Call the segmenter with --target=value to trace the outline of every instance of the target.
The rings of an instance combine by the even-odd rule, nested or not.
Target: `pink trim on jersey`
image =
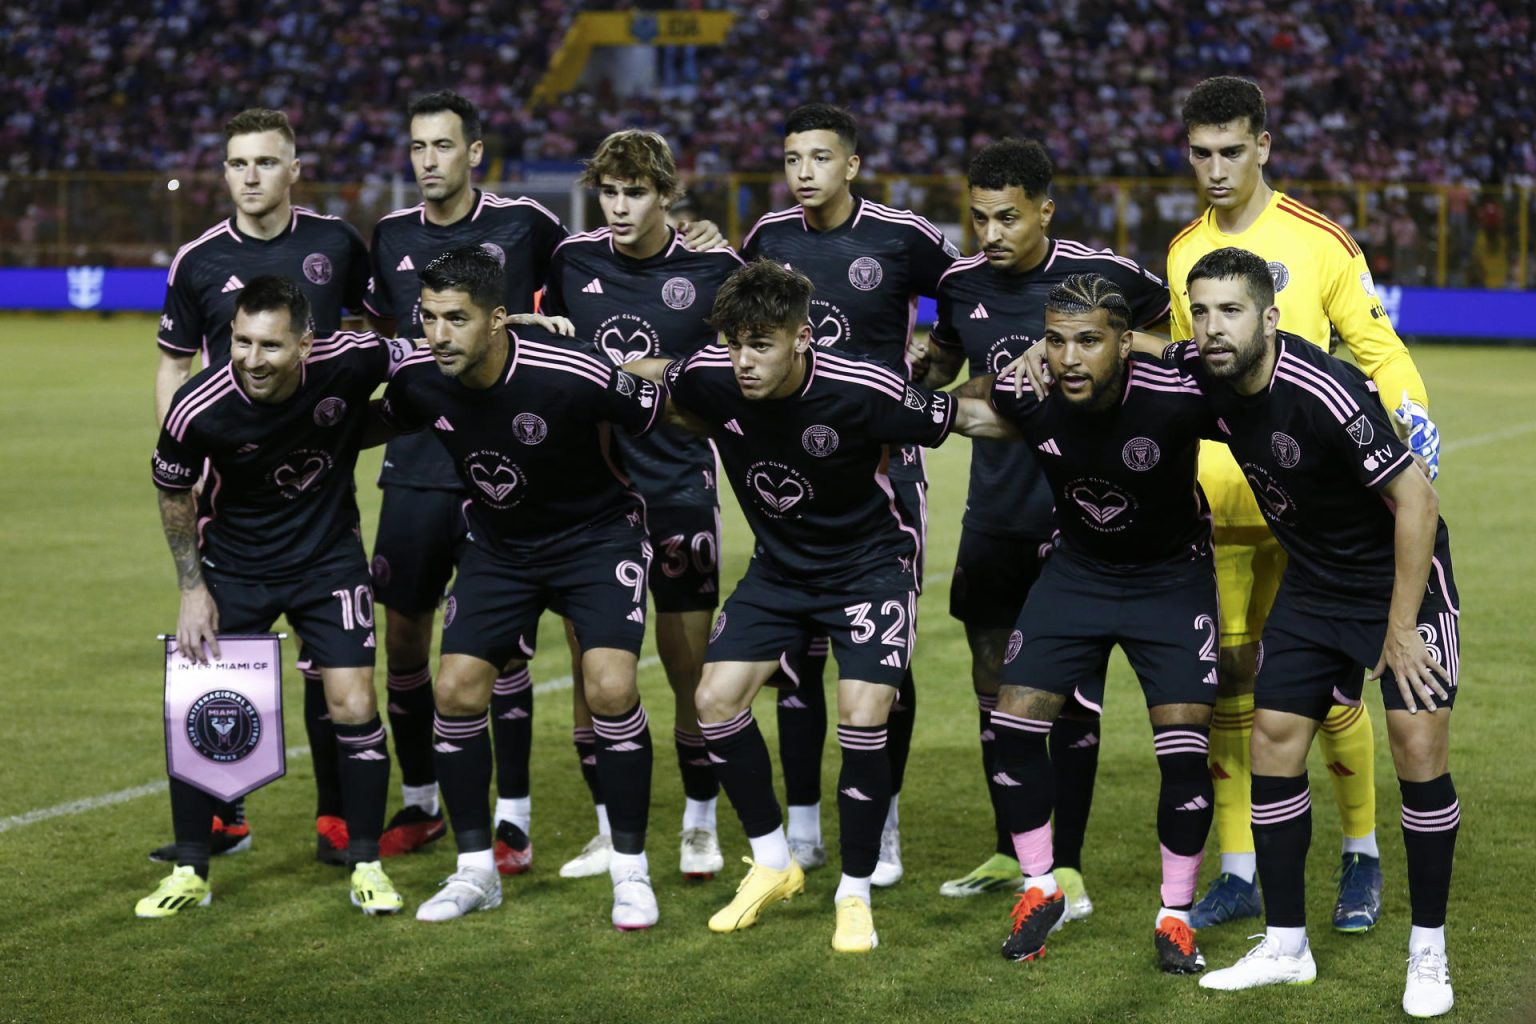
[[[1459,671],[1459,635],[1457,619],[1458,613],[1453,611],[1439,613],[1438,617],[1441,633],[1441,648],[1445,655],[1445,667],[1450,678],[1450,685],[1454,687],[1458,683]]]
[[[425,202],[410,207],[402,208],[387,213],[379,218],[380,222],[390,219],[413,214],[418,214],[424,223]]]
[[[575,353],[523,341],[519,345],[519,359],[522,364],[567,372],[584,378],[606,389],[610,385],[612,368]]]
[[[1367,483],[1367,487],[1373,487],[1387,476],[1406,459],[1413,457],[1411,452],[1405,451],[1379,474]]]
[[[1052,240],[1050,245],[1049,254],[1043,265],[1039,268],[1038,273],[1044,273],[1050,270],[1056,257],[1060,243],[1056,240]]]
[[[234,379],[233,364],[226,363],[223,370],[212,375],[172,408],[166,419],[165,428],[177,441],[184,441],[187,430],[195,417],[213,406],[231,390],[240,390]]]
[[[949,275],[978,267],[988,262],[984,253],[979,253],[970,257],[965,257],[955,261],[940,276],[938,284],[941,288],[944,281]]]
[[[1362,702],[1360,698],[1352,698],[1343,693],[1336,685],[1333,689],[1333,701],[1337,704],[1350,707],[1360,707]]]
[[[323,214],[311,208],[296,205],[292,207],[293,213],[292,227],[296,229],[299,215],[307,216],[322,220],[335,221],[341,221],[340,217],[333,215],[329,215]]]
[[[860,218],[867,212],[873,218],[901,225],[915,228],[927,236],[934,242],[942,245],[945,240],[943,234],[930,222],[921,216],[909,210],[902,210],[890,207],[865,199],[855,217],[855,226]]]
[[[1349,395],[1335,381],[1306,364],[1283,352],[1275,365],[1275,378],[1285,380],[1314,395],[1323,403],[1338,422],[1344,423],[1359,412],[1359,407]]]
[[[1127,399],[1131,390],[1137,388],[1164,393],[1204,395],[1199,387],[1175,371],[1164,371],[1160,374],[1153,371],[1161,368],[1147,367],[1133,360],[1127,384],[1126,395]]]
[[[1440,583],[1441,593],[1451,614],[1459,617],[1459,609],[1450,605],[1450,591],[1447,576],[1443,565],[1437,556],[1432,556],[1432,566]]]
[[[207,460],[205,466],[205,479],[212,485],[207,487],[208,499],[208,515],[199,518],[197,525],[199,550],[203,547],[206,527],[216,519],[217,513],[217,500],[222,487],[222,478],[213,465],[211,460]]]
[[[177,270],[183,258],[193,249],[221,233],[226,233],[243,245],[243,240],[233,228],[229,218],[209,229],[192,241],[186,244],[179,249],[169,268],[167,280],[167,287],[174,283]]]
[[[1342,424],[1348,420],[1349,416],[1346,410],[1340,408],[1336,402],[1330,395],[1308,379],[1288,371],[1283,359],[1277,362],[1274,379],[1286,381],[1311,394],[1321,402],[1338,422]]]
[[[824,372],[829,376],[838,376],[842,379],[854,379],[890,393],[897,399],[904,399],[906,382],[900,375],[882,365],[849,359],[826,350],[818,353],[818,362],[824,363]]]
[[[554,252],[568,245],[575,243],[598,242],[607,239],[611,236],[611,229],[604,227],[570,235],[560,241],[556,246]]]
[[[165,348],[172,349],[178,352],[185,352],[189,357],[198,354],[201,349],[200,347],[189,348],[172,343],[163,338],[157,336],[157,344]]]
[[[1338,381],[1309,363],[1296,357],[1287,351],[1281,357],[1291,369],[1300,374],[1309,377],[1320,387],[1331,394],[1347,411],[1354,412],[1359,410],[1358,404],[1350,393]]]
[[[522,206],[530,207],[543,214],[557,226],[563,226],[557,215],[537,201],[526,196],[506,197],[487,192],[482,192],[482,205],[503,208]]]
[[[803,207],[797,206],[784,210],[766,214],[759,218],[743,241],[742,249],[747,248],[755,235],[765,224],[779,222],[795,218],[799,219],[803,230],[809,230],[805,223]]]
[[[312,343],[310,357],[305,361],[305,365],[329,359],[357,349],[377,348],[380,344],[379,338],[374,334],[365,332],[341,332]]]
[[[1112,249],[1107,248],[1095,250],[1081,243],[1068,239],[1063,239],[1059,243],[1064,254],[1076,259],[1111,261],[1140,274],[1143,268],[1132,259],[1115,254]]]
[[[785,651],[780,654],[779,663],[780,669],[787,678],[793,683],[794,687],[798,689],[801,683],[798,673],[794,670],[788,656],[789,651]]]

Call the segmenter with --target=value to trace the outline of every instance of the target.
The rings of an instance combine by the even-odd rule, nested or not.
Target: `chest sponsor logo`
[[[1271,439],[1271,452],[1277,463],[1284,468],[1289,469],[1294,468],[1299,464],[1301,457],[1301,450],[1299,444],[1290,436],[1282,432],[1273,432]]]
[[[861,291],[872,291],[880,285],[883,279],[883,268],[879,261],[872,257],[865,256],[854,260],[850,265],[848,273],[848,278],[851,285]]]
[[[815,424],[805,429],[802,434],[801,441],[803,448],[814,457],[823,458],[830,456],[836,451],[839,445],[839,437],[835,430],[825,425]]]
[[[907,387],[905,391],[904,399],[903,403],[905,407],[917,411],[921,411],[925,409],[928,403],[926,398],[920,393],[913,388]]]
[[[772,518],[799,518],[799,514],[790,515],[791,510],[801,503],[814,498],[814,490],[805,475],[779,461],[758,461],[747,468],[746,481],[749,490],[758,500],[764,512]]]
[[[473,453],[464,460],[465,474],[478,490],[481,500],[494,509],[503,510],[513,507],[521,500],[526,478],[517,465],[495,450],[481,450]]]
[[[811,320],[813,331],[813,340],[819,346],[832,347],[849,339],[852,335],[851,323],[837,305],[821,300],[813,299],[811,303]]]
[[[324,285],[330,282],[333,276],[333,269],[332,262],[328,256],[323,253],[315,252],[305,257],[302,268],[306,278],[312,283],[318,285]]]
[[[1099,478],[1089,477],[1072,482],[1065,490],[1066,494],[1081,510],[1084,523],[1094,530],[1105,533],[1119,532],[1129,525],[1128,513],[1136,507],[1134,499],[1108,481]]]
[[[694,303],[696,296],[696,288],[689,279],[682,277],[675,277],[670,279],[662,286],[661,295],[664,302],[669,308],[676,310],[683,310],[688,308]]]
[[[185,721],[186,735],[194,750],[210,760],[220,763],[238,762],[251,754],[259,744],[262,736],[262,719],[255,706],[241,693],[231,690],[212,690],[198,698],[188,709]]]
[[[341,422],[345,415],[347,408],[347,403],[341,398],[332,396],[322,399],[315,407],[313,414],[313,420],[317,426],[326,427],[332,427]]]
[[[1134,471],[1143,472],[1153,469],[1160,460],[1160,450],[1158,445],[1148,437],[1138,436],[1129,440],[1122,448],[1122,458],[1126,466]]]
[[[531,446],[539,444],[547,437],[548,431],[546,422],[536,414],[524,412],[517,415],[513,421],[513,434],[520,443]]]
[[[1285,525],[1293,525],[1296,520],[1296,506],[1291,496],[1274,478],[1265,468],[1251,463],[1243,463],[1241,467],[1261,509],[1267,518]]]
[[[598,325],[598,346],[615,366],[661,352],[658,332],[649,321],[629,313],[623,313],[609,317]]]
[[[1274,288],[1277,293],[1283,290],[1289,282],[1291,277],[1290,272],[1283,263],[1276,261],[1269,261],[1267,267],[1273,280]]]
[[[480,248],[494,258],[497,262],[499,266],[505,267],[506,261],[506,254],[503,248],[499,245],[490,241],[480,242]]]
[[[331,469],[334,461],[328,452],[311,449],[300,449],[291,453],[287,459],[271,471],[270,481],[286,499],[296,499],[313,488]]]
[[[1362,413],[1345,426],[1347,432],[1358,447],[1366,447],[1374,442],[1374,430],[1367,416]]]

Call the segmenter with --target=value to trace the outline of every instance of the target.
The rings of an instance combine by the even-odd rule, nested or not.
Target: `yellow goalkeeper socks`
[[[1211,724],[1209,761],[1214,783],[1215,822],[1222,855],[1252,854],[1254,850],[1250,821],[1251,764],[1249,747],[1254,715],[1254,698],[1251,693],[1227,697],[1217,696]]]
[[[1374,737],[1370,718],[1364,705],[1353,707],[1339,705],[1333,708],[1320,729],[1320,745],[1333,783],[1346,844],[1353,839],[1375,838]]]

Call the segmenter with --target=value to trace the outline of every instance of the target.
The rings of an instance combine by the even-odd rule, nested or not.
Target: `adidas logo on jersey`
[[[901,668],[903,665],[900,652],[896,651],[892,651],[882,659],[880,663],[885,666],[895,668]]]
[[[724,428],[741,436],[744,436],[744,432],[737,421],[735,419],[731,419],[724,424]]]
[[[364,648],[372,649],[376,649],[375,635],[371,630],[363,644]]]
[[[237,276],[232,274],[221,289],[221,293],[227,293],[240,290],[245,287],[243,283]]]
[[[440,416],[433,424],[434,429],[445,432],[453,432],[454,429],[446,417]]]
[[[641,624],[644,624],[644,609],[636,607],[626,617],[627,620]]]
[[[1059,456],[1062,454],[1054,439],[1047,439],[1044,443],[1037,445],[1037,449],[1048,454]]]
[[[600,279],[594,278],[590,283],[581,289],[583,293],[592,294],[604,294]]]
[[[969,314],[969,318],[975,320],[988,319],[989,315],[982,304],[978,303],[974,310]]]
[[[401,260],[396,267],[397,272],[411,271],[415,270],[414,264],[408,253]]]

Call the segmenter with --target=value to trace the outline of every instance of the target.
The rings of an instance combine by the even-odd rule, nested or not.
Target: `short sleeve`
[[[953,294],[941,284],[937,290],[937,312],[935,321],[930,331],[930,340],[940,347],[951,350],[960,350],[964,345],[953,323],[955,306]]]
[[[949,434],[955,415],[955,401],[947,392],[931,390],[917,385],[906,384],[901,398],[894,397],[883,389],[870,389],[869,424],[876,441],[895,444],[916,444],[928,447],[938,447]]]
[[[369,251],[357,229],[350,224],[343,222],[346,231],[348,247],[348,270],[343,297],[343,304],[347,310],[358,316],[364,311],[372,276]]]
[[[160,490],[173,493],[190,491],[201,474],[205,455],[196,444],[176,437],[166,427],[162,427],[152,458],[152,477],[154,485]],[[170,423],[176,418],[177,406],[173,404],[166,422]]]
[[[936,227],[920,217],[921,227],[915,231],[910,264],[911,274],[911,290],[915,294],[937,298],[940,279],[959,256],[959,251]]]
[[[379,408],[380,417],[390,426],[400,431],[409,433],[420,429],[426,425],[426,418],[421,412],[414,393],[414,378],[419,371],[395,366]],[[439,372],[432,368],[428,367],[429,372]],[[392,344],[400,339],[390,339]]]
[[[1350,465],[1360,483],[1373,490],[1379,490],[1412,464],[1412,452],[1398,437],[1386,413],[1373,393],[1362,385],[1352,386],[1346,383],[1345,388],[1354,402],[1354,408],[1345,410],[1344,417],[1319,413],[1315,418],[1332,445],[1333,450]]]
[[[1000,378],[995,381],[989,397],[992,406],[999,416],[1015,425],[1019,425],[1037,413],[1040,408],[1040,402],[1029,387],[1024,387],[1022,395],[1016,395],[1013,378],[1005,379]]]
[[[651,431],[658,420],[663,402],[663,391],[657,384],[616,367],[612,367],[601,405],[602,418],[619,425],[633,436],[643,436]]]
[[[204,325],[201,307],[197,300],[190,267],[173,266],[167,280],[166,293],[157,338],[158,347],[168,355],[188,359],[201,351]]]

